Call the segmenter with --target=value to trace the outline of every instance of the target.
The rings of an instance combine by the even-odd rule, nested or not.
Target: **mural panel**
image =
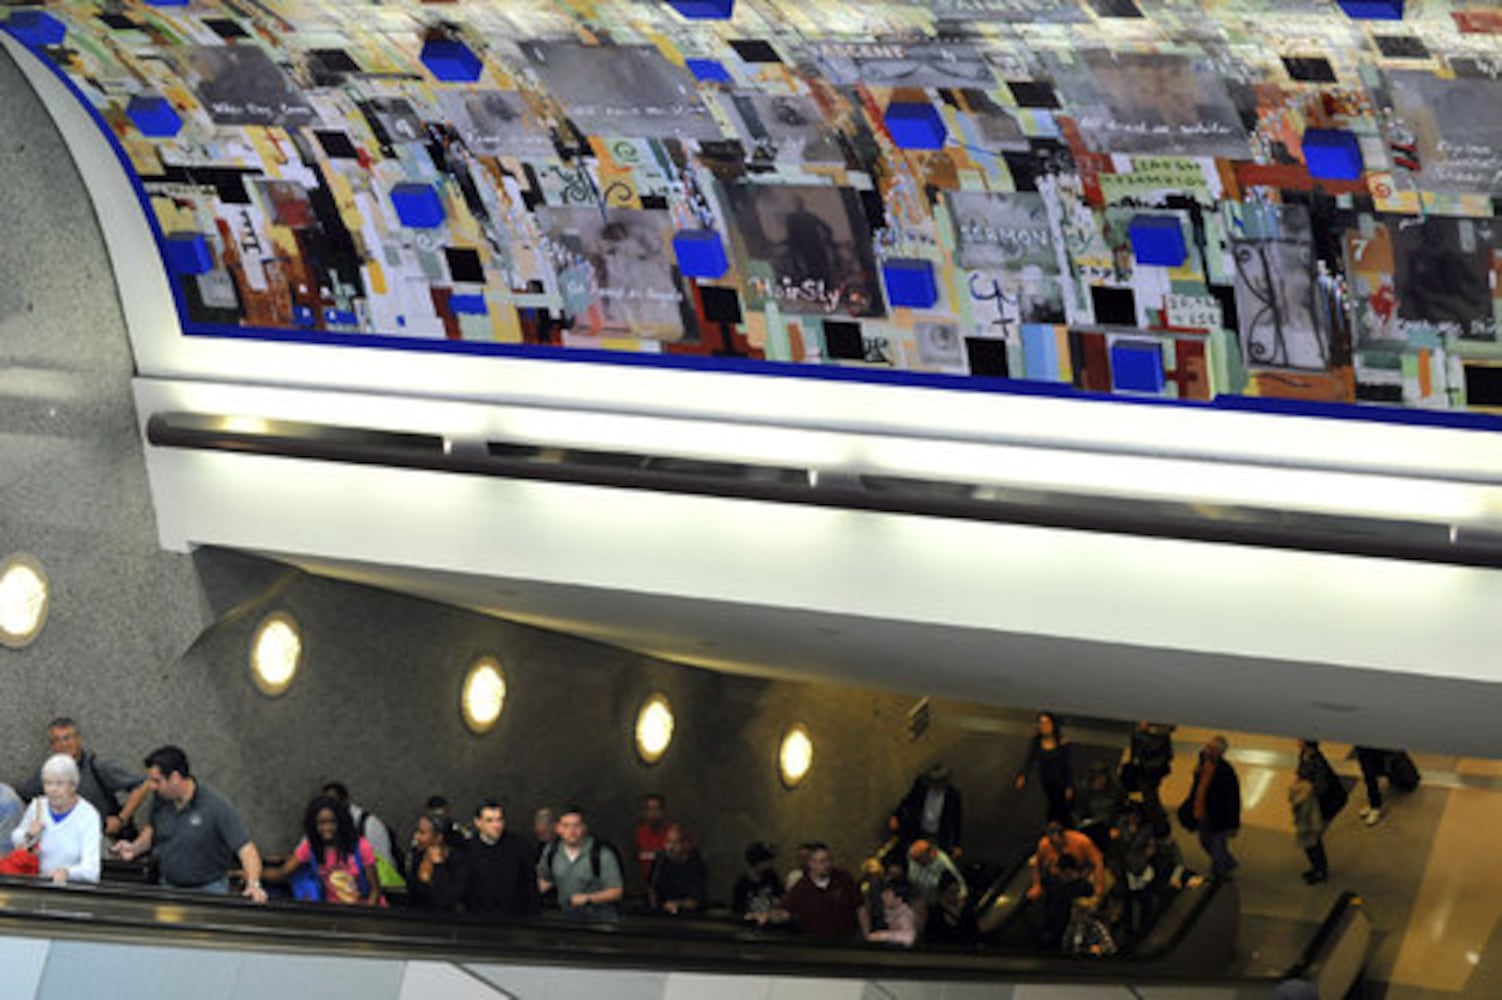
[[[159,232],[187,336],[225,334],[517,353],[583,350],[781,363],[790,374],[833,365],[893,376],[954,375],[997,389],[1013,378],[1120,396],[1197,400],[1249,396],[1460,411],[1502,410],[1502,11],[1465,0],[1410,2],[1404,21],[1354,21],[1326,0],[739,0],[732,21],[685,20],[664,0],[507,0],[344,2],[202,0],[187,6],[57,0],[42,7],[61,38],[14,15],[9,24],[68,79],[121,148]]]

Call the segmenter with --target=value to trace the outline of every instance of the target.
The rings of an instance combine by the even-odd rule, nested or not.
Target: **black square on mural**
[[[758,39],[739,39],[728,42],[744,62],[755,64],[760,63],[778,63],[782,61],[771,44],[764,40]]]
[[[1378,403],[1399,404],[1403,403],[1403,389],[1400,383],[1366,383],[1358,381],[1355,388],[1355,393],[1357,401]]]
[[[1380,52],[1388,58],[1417,59],[1427,58],[1429,54],[1428,49],[1419,38],[1412,36],[1374,36],[1374,40]]]
[[[341,49],[315,49],[307,52],[307,69],[316,86],[325,87],[339,86],[348,75],[361,72],[360,68],[348,53]]]
[[[965,340],[967,357],[971,374],[975,376],[1000,377],[1008,377],[1009,369],[1006,340],[968,337]]]
[[[451,276],[455,282],[484,283],[485,279],[482,263],[478,252],[472,249],[465,248],[445,247],[445,252]]]
[[[708,322],[734,324],[741,323],[743,316],[739,297],[735,289],[712,286],[700,286],[699,290],[703,305],[704,316]]]
[[[309,58],[317,63],[321,69],[334,73],[361,73],[361,68],[344,49],[315,49],[308,52]]]
[[[826,356],[831,359],[852,360],[865,360],[864,344],[860,324],[852,322],[826,320],[823,325]]]
[[[1235,290],[1233,286],[1211,284],[1209,288],[1210,293],[1220,304],[1222,311],[1222,327],[1227,330],[1235,331],[1240,329],[1239,318],[1235,302]]]
[[[1056,91],[1050,82],[1038,80],[1028,81],[1008,81],[1007,86],[1020,107],[1044,109],[1057,109],[1061,107]]]
[[[113,13],[104,13],[99,16],[101,21],[110,28],[116,30],[132,30],[138,27],[137,23],[131,19],[122,15]]]
[[[358,159],[358,154],[356,148],[348,135],[344,132],[316,130],[315,134],[326,155],[332,159]]]
[[[1090,5],[1098,16],[1105,18],[1140,18],[1144,16],[1134,0],[1089,0]]]
[[[1004,151],[1002,155],[1007,165],[1017,191],[1022,192],[1034,192],[1038,191],[1037,180],[1044,170],[1040,157],[1033,153]]]
[[[1502,366],[1486,365],[1464,365],[1466,399],[1469,406],[1483,406],[1502,407]]]
[[[1137,323],[1135,296],[1131,289],[1113,288],[1092,285],[1091,291],[1096,323],[1102,325],[1125,326],[1135,327]]]
[[[1285,57],[1281,59],[1292,80],[1308,83],[1332,83],[1337,81],[1333,68],[1327,59],[1320,57]]]
[[[225,18],[206,18],[203,23],[222,38],[227,40],[248,37],[248,33],[235,21]]]

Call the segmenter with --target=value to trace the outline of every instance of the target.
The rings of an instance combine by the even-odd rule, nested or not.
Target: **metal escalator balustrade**
[[[1085,960],[1036,954],[938,949],[903,949],[860,944],[811,944],[790,936],[747,930],[741,924],[635,917],[614,926],[582,925],[547,920],[502,924],[403,912],[273,903],[260,907],[238,899],[139,887],[56,887],[0,877],[0,934],[214,949],[418,960],[509,962],[611,969],[652,969],[752,976],[817,976],[823,978],[913,978],[961,981],[1156,983],[1183,987],[1272,986],[1277,978],[1227,977],[1205,963],[1207,943],[1223,939],[1240,906],[1231,883],[1213,883],[1187,902],[1184,919],[1150,952],[1109,960]],[[1346,894],[1320,928],[1292,974],[1319,970],[1330,955],[1338,955],[1341,976],[1352,970],[1353,894]]]

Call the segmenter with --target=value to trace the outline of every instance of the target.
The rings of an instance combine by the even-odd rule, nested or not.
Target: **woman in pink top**
[[[918,932],[918,918],[910,904],[911,890],[907,881],[888,881],[883,887],[881,895],[885,928],[867,933],[867,940],[910,947],[914,945]]]
[[[280,868],[268,872],[267,878],[276,881],[292,881],[296,898],[345,905],[385,906],[376,873],[376,854],[369,841],[358,834],[349,811],[330,798],[320,796],[310,803],[305,813],[304,826],[305,836]]]

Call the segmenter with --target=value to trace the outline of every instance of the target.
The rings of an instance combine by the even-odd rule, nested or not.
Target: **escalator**
[[[583,926],[547,919],[511,925],[411,914],[275,903],[260,907],[229,898],[133,887],[54,887],[0,878],[0,955],[23,975],[0,981],[0,997],[75,997],[81,967],[96,981],[108,978],[111,998],[195,996],[255,997],[338,996],[345,973],[367,982],[379,971],[394,991],[362,987],[361,997],[389,995],[395,1000],[434,993],[405,991],[401,984],[415,975],[459,974],[477,996],[552,997],[598,995],[689,996],[670,987],[686,978],[749,982],[831,981],[838,996],[896,995],[889,989],[850,993],[860,983],[904,984],[901,996],[940,996],[928,986],[1027,984],[1029,989],[1120,985],[1136,996],[1268,997],[1283,976],[1226,977],[1240,910],[1234,883],[1208,883],[1193,893],[1186,892],[1133,955],[1109,960],[1087,960],[1032,954],[1002,946],[977,950],[897,949],[863,945],[819,945],[706,918],[685,921],[635,916],[616,926]],[[1343,996],[1363,965],[1371,930],[1357,898],[1345,893],[1288,974],[1327,978],[1320,996]],[[162,951],[190,957],[200,992],[176,992],[140,970],[181,967],[183,962],[152,961]],[[305,991],[287,983],[288,969],[318,972]],[[595,986],[560,989],[560,980],[588,978]],[[622,992],[606,984],[618,977],[638,985]],[[220,981],[238,984],[228,992],[203,985]],[[32,982],[23,973],[45,955]],[[644,973],[663,990],[642,987]]]

